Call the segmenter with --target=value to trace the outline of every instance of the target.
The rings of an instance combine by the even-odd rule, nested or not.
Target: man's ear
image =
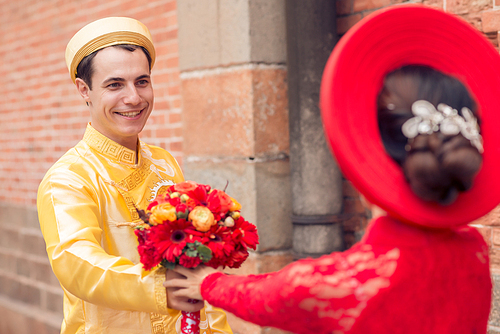
[[[87,104],[91,102],[90,99],[89,95],[90,89],[86,83],[80,78],[76,78],[75,80],[75,84],[77,88],[78,91]]]

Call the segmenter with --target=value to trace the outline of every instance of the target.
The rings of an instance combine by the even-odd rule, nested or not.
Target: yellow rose
[[[211,226],[215,225],[216,222],[212,213],[207,207],[201,206],[197,206],[189,213],[188,220],[191,221],[196,230],[201,232],[205,232],[209,230]]]
[[[174,221],[177,219],[175,207],[174,207],[168,203],[162,203],[152,208],[152,212],[149,221],[152,225],[156,225],[161,224],[165,221]]]

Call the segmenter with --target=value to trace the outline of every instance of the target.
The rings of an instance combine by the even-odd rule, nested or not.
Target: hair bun
[[[470,142],[461,135],[446,137],[439,133],[435,133],[431,135],[420,135],[415,138],[410,146],[410,150],[403,164],[404,173],[412,189],[416,195],[425,200],[436,201],[444,205],[452,203],[457,197],[459,192],[467,190],[472,186],[473,179],[481,167],[482,161],[482,157],[478,150],[470,144]]]

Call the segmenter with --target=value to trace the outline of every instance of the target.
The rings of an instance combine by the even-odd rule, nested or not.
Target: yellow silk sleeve
[[[56,172],[49,172],[39,187],[37,204],[41,228],[46,244],[47,253],[54,272],[63,288],[74,296],[90,303],[114,309],[168,314],[166,306],[166,293],[162,283],[164,279],[164,270],[155,270],[151,272],[143,272],[141,264],[135,264],[127,258],[108,254],[103,248],[101,242],[104,237],[103,217],[99,209],[99,199],[96,186],[75,172],[67,169],[63,169]]]

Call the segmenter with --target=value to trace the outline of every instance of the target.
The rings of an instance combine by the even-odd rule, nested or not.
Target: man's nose
[[[142,99],[135,85],[128,85],[126,91],[125,89],[124,103],[127,104],[136,105],[141,103]]]

